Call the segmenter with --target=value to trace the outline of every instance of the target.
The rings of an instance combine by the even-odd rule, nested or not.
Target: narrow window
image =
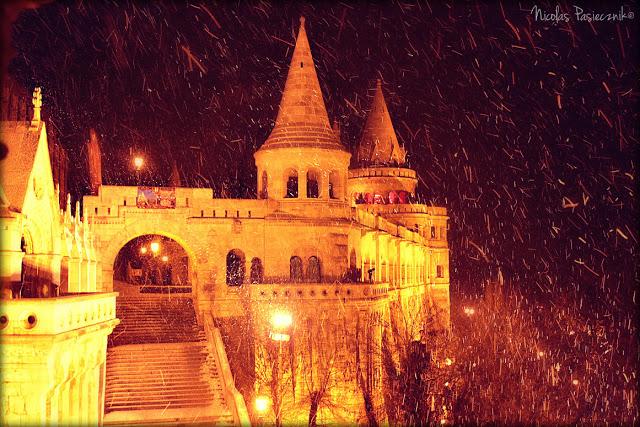
[[[226,259],[226,281],[227,285],[232,286],[240,286],[244,281],[245,272],[244,259],[244,254],[240,251],[235,249],[228,252]]]
[[[259,198],[266,199],[268,198],[268,179],[267,172],[263,170],[262,177],[262,190]]]
[[[307,198],[319,198],[319,174],[316,170],[312,170],[307,172]]]
[[[296,283],[302,282],[302,270],[303,272],[302,262],[301,258],[297,256],[293,256],[290,260],[290,281]]]
[[[287,180],[286,185],[286,191],[285,198],[298,198],[298,174],[296,170],[290,170],[286,177]]]
[[[436,269],[437,271],[437,277],[439,278],[443,278],[444,276],[444,270],[442,265],[437,265]]]
[[[251,260],[250,281],[253,284],[264,283],[264,269],[262,263],[260,259],[256,257]]]
[[[307,282],[317,283],[321,282],[321,277],[320,264],[319,259],[315,256],[311,256],[308,261],[307,276]]]

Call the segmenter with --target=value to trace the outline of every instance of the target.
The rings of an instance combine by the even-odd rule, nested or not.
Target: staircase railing
[[[204,314],[204,327],[210,352],[215,358],[220,372],[225,394],[225,400],[231,404],[235,423],[242,426],[250,427],[251,423],[244,399],[237,389],[231,372],[220,330],[214,324],[213,318],[211,314]]]

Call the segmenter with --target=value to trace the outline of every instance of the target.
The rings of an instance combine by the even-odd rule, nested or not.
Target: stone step
[[[188,297],[170,299],[161,295],[139,297],[118,297],[116,301],[116,313],[121,322],[110,336],[107,357],[105,403],[105,425],[119,421],[130,426],[132,420],[149,425],[151,420],[166,421],[173,417],[174,421],[184,423],[204,417],[208,419],[222,421],[222,425],[233,425],[233,414],[228,410],[224,390],[224,385],[214,359],[210,354],[203,327],[198,325],[192,300]]]

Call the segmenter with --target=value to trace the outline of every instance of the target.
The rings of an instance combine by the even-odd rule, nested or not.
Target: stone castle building
[[[122,323],[116,328],[107,359],[106,374],[106,397],[105,420],[134,420],[126,414],[143,410],[129,401],[116,405],[120,391],[114,384],[130,373],[117,362],[124,357],[119,348],[133,353],[136,340],[122,341],[124,336],[146,320],[138,317],[130,325],[126,316],[144,286],[122,278],[131,276],[132,265],[126,266],[127,275],[117,271],[124,248],[144,238],[170,239],[185,251],[180,272],[188,286],[183,298],[207,336],[202,351],[215,355],[230,419],[241,423],[246,412],[236,386],[246,401],[265,395],[272,403],[266,416],[249,405],[250,418],[273,417],[279,422],[306,420],[312,411],[320,422],[365,422],[371,415],[384,420],[382,344],[385,333],[398,343],[424,341],[426,324],[447,329],[449,320],[449,263],[446,208],[414,203],[418,176],[407,164],[405,151],[397,139],[379,80],[376,86],[374,98],[355,154],[350,153],[341,142],[339,130],[331,127],[302,18],[274,129],[254,156],[257,169],[257,199],[214,199],[212,189],[171,187],[156,188],[97,185],[97,193],[83,197],[82,220],[65,220],[88,231],[87,273],[72,273],[87,288],[64,281],[76,267],[66,253],[45,261],[55,273],[49,280],[66,291],[98,291],[100,296],[119,291],[115,310]],[[19,226],[10,245],[13,268],[2,277],[20,278]],[[283,313],[290,320],[279,325],[272,320]],[[154,304],[168,304],[162,293],[153,299]],[[148,308],[151,296],[138,297]],[[56,217],[42,221],[65,223]]]

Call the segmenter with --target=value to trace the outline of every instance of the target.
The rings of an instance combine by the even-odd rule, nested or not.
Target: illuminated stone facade
[[[449,262],[446,208],[413,203],[417,181],[416,172],[407,166],[405,150],[399,146],[379,82],[355,160],[341,143],[339,132],[331,127],[319,85],[306,33],[302,22],[273,131],[255,155],[258,199],[214,199],[212,189],[180,188],[170,189],[176,200],[163,208],[140,207],[138,187],[100,186],[96,195],[84,197],[84,207],[96,231],[96,248],[102,258],[102,291],[113,291],[113,265],[120,250],[135,237],[158,234],[174,239],[188,254],[189,279],[199,314],[220,319],[239,319],[250,327],[254,338],[255,382],[254,395],[272,391],[274,360],[290,359],[277,374],[284,375],[284,366],[289,365],[288,388],[282,391],[283,420],[302,421],[308,414],[309,397],[316,387],[308,381],[322,376],[323,363],[331,361],[331,381],[335,383],[326,393],[318,409],[318,421],[365,422],[363,398],[365,390],[379,420],[384,418],[382,387],[381,342],[384,331],[404,322],[403,332],[413,341],[424,339],[423,317],[407,326],[406,317],[420,317],[429,305],[438,328],[449,328]],[[269,340],[271,314],[280,308],[294,314],[290,343],[274,355],[274,343]],[[352,358],[356,347],[363,355],[357,363]],[[327,356],[327,348],[335,348],[335,356]],[[329,336],[315,336],[328,330]]]
[[[1,163],[0,197],[1,201],[0,281],[2,286],[2,301],[0,307],[0,369],[2,377],[2,398],[0,402],[3,423],[7,425],[54,425],[73,424],[96,425],[101,423],[103,413],[105,365],[107,337],[118,322],[115,318],[115,294],[95,293],[101,270],[93,246],[92,235],[85,217],[81,220],[76,203],[76,215],[72,215],[70,198],[64,211],[60,211],[58,189],[54,187],[45,123],[41,120],[40,109],[42,104],[40,90],[36,89],[33,98],[33,117],[31,121],[9,120],[0,122],[1,139],[9,151]]]
[[[223,323],[231,318],[248,329],[225,332],[229,337],[250,343],[248,360],[254,363],[251,391],[244,390],[246,399],[267,393],[272,401],[272,414],[285,421],[302,422],[314,411],[319,422],[365,422],[370,415],[384,422],[383,338],[411,342],[424,340],[426,323],[445,330],[449,323],[449,268],[446,208],[413,203],[418,176],[406,163],[406,151],[399,145],[379,82],[355,158],[342,144],[337,127],[331,128],[302,20],[274,129],[255,155],[258,199],[214,199],[212,189],[184,188],[147,189],[101,185],[98,173],[92,180],[92,195],[84,196],[82,217],[78,203],[73,216],[69,199],[65,210],[60,212],[52,179],[44,123],[39,119],[40,97],[34,96],[34,120],[3,125],[3,140],[9,141],[9,157],[3,161],[2,198],[2,284],[5,297],[31,297],[26,300],[12,300],[3,310],[3,372],[10,372],[2,403],[5,416],[17,422],[101,422],[106,337],[114,326],[114,263],[125,244],[140,236],[161,235],[172,239],[187,252],[187,268],[182,277],[190,285],[199,318]],[[285,331],[276,332],[270,318],[278,309],[290,314],[293,322]],[[102,291],[81,298],[67,293]],[[155,193],[165,195],[150,203]]]

